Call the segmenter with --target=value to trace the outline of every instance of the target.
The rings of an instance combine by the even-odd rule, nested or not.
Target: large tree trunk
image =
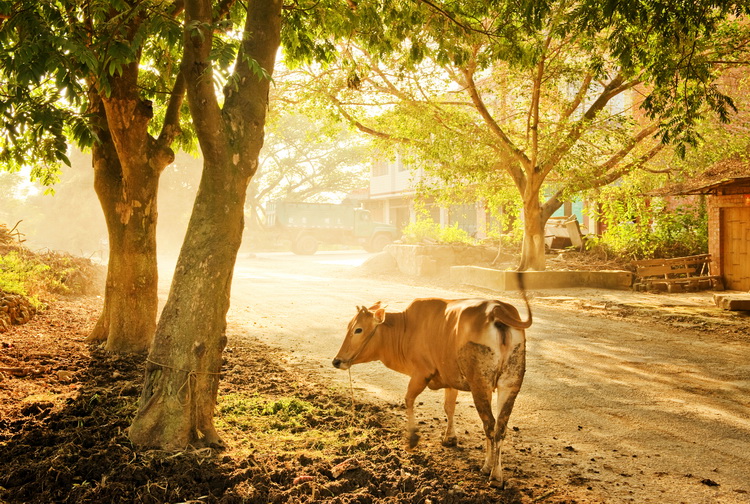
[[[527,189],[524,194],[523,200],[524,216],[523,214],[524,228],[524,235],[521,259],[518,268],[519,271],[525,271],[530,270],[541,271],[545,270],[545,259],[544,226],[546,221],[543,217],[542,206],[539,199],[539,195],[538,191]]]
[[[105,216],[109,241],[109,260],[103,309],[98,322],[86,341],[94,343],[104,342],[107,350],[121,353],[146,351],[151,343],[155,329],[158,304],[158,279],[156,247],[157,195],[160,173],[174,157],[170,148],[156,148],[146,128],[151,117],[149,109],[135,96],[106,99],[119,104],[130,103],[130,108],[107,112],[104,99],[91,92],[92,111],[97,118],[97,134],[99,141],[93,148],[94,186]]]
[[[213,412],[216,400],[223,349],[226,344],[226,314],[228,310],[233,269],[242,237],[244,193],[247,183],[240,177],[228,176],[231,166],[209,166],[207,161],[194,208],[176,268],[170,294],[161,316],[146,367],[146,378],[139,411],[130,429],[130,439],[137,445],[155,445],[165,449],[179,449],[188,445],[197,446],[220,445],[221,441],[213,426]]]
[[[177,265],[170,293],[161,315],[146,367],[146,377],[138,412],[130,428],[130,440],[140,446],[155,446],[166,449],[181,449],[188,445],[199,446],[222,445],[213,423],[223,350],[226,344],[226,314],[229,307],[232,276],[236,257],[242,239],[244,202],[248,184],[257,169],[259,152],[262,146],[270,80],[255,75],[247,61],[253,59],[270,74],[273,68],[280,41],[281,0],[258,0],[247,4],[246,37],[239,51],[235,72],[241,85],[235,90],[227,87],[224,108],[220,107],[213,87],[210,58],[212,39],[211,0],[186,0],[185,5],[185,51],[182,68],[187,84],[187,97],[204,158],[204,169],[191,218]]]

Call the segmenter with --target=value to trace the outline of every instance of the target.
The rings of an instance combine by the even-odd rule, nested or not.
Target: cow
[[[345,370],[354,364],[380,360],[386,367],[410,377],[405,398],[407,417],[407,435],[410,448],[415,448],[419,439],[414,418],[414,401],[426,387],[435,390],[445,388],[444,410],[447,416],[447,427],[441,443],[446,446],[456,446],[457,442],[453,419],[458,391],[471,391],[476,409],[483,423],[486,440],[485,459],[481,471],[489,476],[489,484],[502,487],[501,445],[505,436],[508,420],[525,374],[525,329],[531,326],[532,318],[529,303],[524,294],[528,319],[522,321],[515,307],[502,301],[483,299],[463,299],[451,300],[436,298],[416,299],[402,312],[387,312],[380,302],[369,308],[361,306],[349,324],[346,336],[333,364],[336,368]],[[492,416],[492,394],[497,389],[498,417]]]

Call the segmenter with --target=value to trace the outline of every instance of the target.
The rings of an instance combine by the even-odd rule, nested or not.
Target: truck
[[[398,229],[390,224],[373,222],[370,211],[347,202],[339,204],[327,203],[313,203],[282,201],[268,203],[266,210],[268,228],[280,238],[291,242],[291,251],[300,255],[313,255],[321,243],[352,245],[359,245],[369,252],[378,252],[399,237]]]

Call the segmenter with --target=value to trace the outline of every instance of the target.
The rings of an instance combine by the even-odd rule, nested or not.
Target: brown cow
[[[501,462],[501,447],[509,418],[525,372],[525,329],[531,326],[532,319],[529,305],[524,294],[529,319],[523,322],[514,306],[499,301],[482,299],[449,300],[434,298],[414,300],[403,312],[386,312],[379,302],[370,308],[359,307],[357,314],[349,324],[346,337],[333,363],[338,369],[347,369],[354,364],[379,360],[389,368],[411,377],[406,393],[407,427],[410,448],[416,446],[419,438],[415,424],[413,408],[416,397],[428,386],[431,390],[445,388],[444,408],[449,422],[442,443],[446,446],[455,446],[457,442],[453,420],[458,391],[470,391],[483,424],[486,436],[486,454],[482,472],[489,475],[491,485],[502,485]],[[498,416],[496,420],[492,411],[492,393],[497,389]]]

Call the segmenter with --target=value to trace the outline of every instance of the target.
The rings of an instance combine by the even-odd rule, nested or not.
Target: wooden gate
[[[746,291],[750,290],[750,207],[730,207],[722,209],[721,222],[722,241],[721,250],[722,275],[727,289]]]

